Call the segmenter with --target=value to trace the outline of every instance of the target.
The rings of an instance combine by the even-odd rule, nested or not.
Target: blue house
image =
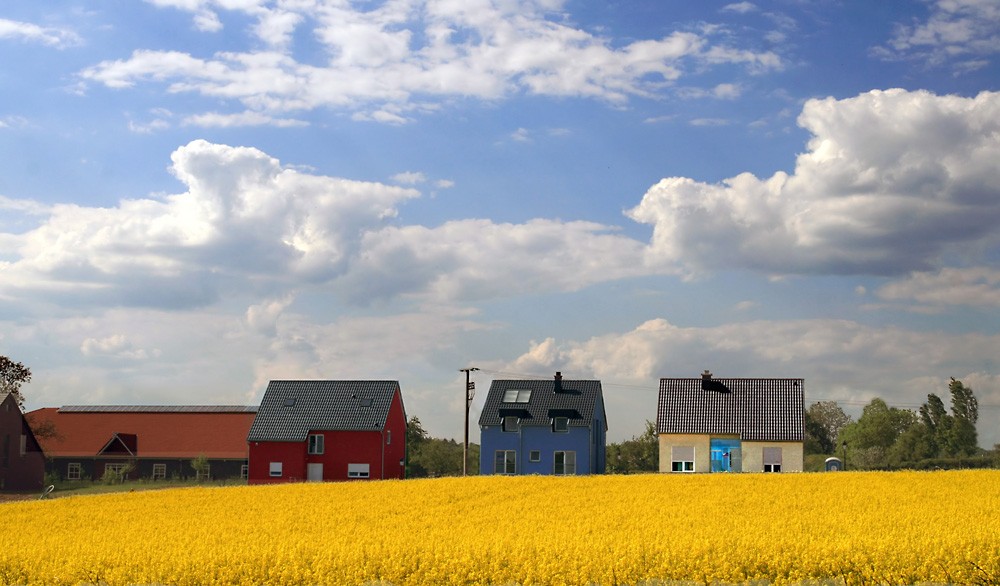
[[[493,380],[479,422],[481,433],[480,474],[513,474],[570,475],[601,473],[605,471],[605,445],[607,426],[601,384],[598,380],[564,380],[558,371],[553,380]]]

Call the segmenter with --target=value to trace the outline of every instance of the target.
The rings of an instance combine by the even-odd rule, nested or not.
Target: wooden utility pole
[[[475,367],[471,367],[458,370],[461,372],[465,372],[466,376],[465,393],[465,422],[464,433],[463,456],[462,470],[463,476],[467,475],[468,450],[469,442],[469,414],[471,402],[475,393],[475,383],[470,381],[470,372],[480,370]]]

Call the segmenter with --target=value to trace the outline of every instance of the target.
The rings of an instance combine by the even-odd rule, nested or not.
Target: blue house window
[[[576,451],[556,451],[554,454],[554,469],[553,471],[555,475],[572,475],[576,474]]]
[[[502,427],[504,432],[515,432],[519,431],[519,421],[518,417],[512,416],[507,416],[503,418]]]
[[[540,450],[529,450],[529,461],[535,463],[540,462]]]
[[[497,450],[495,453],[495,457],[494,474],[516,474],[516,450]]]
[[[568,421],[569,421],[567,417],[555,417],[552,421],[552,430],[555,432],[568,432]]]

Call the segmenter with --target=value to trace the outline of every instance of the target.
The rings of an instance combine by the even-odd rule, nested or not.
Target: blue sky
[[[950,376],[964,380],[981,400],[980,444],[1000,443],[1000,93],[1000,6],[985,0],[869,2],[599,2],[563,0],[149,0],[142,2],[13,0],[0,10],[0,352],[33,368],[28,408],[74,404],[256,404],[270,378],[399,379],[408,411],[436,437],[462,437],[464,367],[473,366],[480,390],[496,377],[598,378],[603,381],[612,441],[637,435],[655,414],[657,380],[711,371],[721,377],[804,377],[808,401],[838,400],[854,415],[875,395],[901,407],[917,407],[931,391],[945,397]]]

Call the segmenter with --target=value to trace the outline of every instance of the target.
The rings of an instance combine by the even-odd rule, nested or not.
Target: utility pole
[[[469,414],[471,402],[475,394],[475,383],[470,381],[470,372],[480,370],[475,367],[471,367],[458,370],[461,372],[465,372],[466,376],[465,393],[465,425],[464,432],[463,461],[462,466],[463,476],[467,475],[468,450],[469,442]]]

